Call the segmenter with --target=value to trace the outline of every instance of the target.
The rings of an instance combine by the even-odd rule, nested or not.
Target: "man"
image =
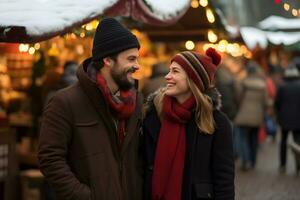
[[[135,36],[114,19],[106,18],[101,21],[96,31],[93,44],[92,57],[84,61],[77,71],[78,83],[72,86],[57,92],[46,107],[43,117],[40,136],[38,156],[41,170],[47,180],[55,190],[58,199],[95,200],[134,200],[141,199],[142,192],[141,164],[139,150],[139,134],[141,119],[141,107],[142,99],[135,89],[135,81],[132,77],[132,73],[139,69],[138,61],[140,44]]]

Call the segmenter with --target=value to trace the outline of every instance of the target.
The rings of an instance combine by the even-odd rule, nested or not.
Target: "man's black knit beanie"
[[[94,37],[92,53],[92,60],[94,61],[98,61],[103,58],[123,51],[132,48],[140,48],[140,46],[139,42],[134,34],[133,34],[127,29],[121,25],[118,21],[113,18],[104,18],[99,24],[96,30],[95,36]]]

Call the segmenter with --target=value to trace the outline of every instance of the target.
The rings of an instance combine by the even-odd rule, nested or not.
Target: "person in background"
[[[166,64],[162,63],[157,63],[153,65],[152,69],[152,73],[150,77],[146,82],[142,91],[145,99],[146,98],[147,98],[149,94],[153,93],[154,92],[161,87],[165,86],[165,76],[168,72],[168,68]]]
[[[70,86],[78,81],[76,74],[76,71],[78,67],[78,65],[76,62],[72,61],[68,61],[64,64],[63,69],[64,69],[62,74],[58,76],[60,78],[53,83],[49,89],[47,93],[46,97],[44,101],[44,106],[47,105],[48,101],[52,98],[57,91],[66,87]]]
[[[172,58],[168,73],[165,77],[167,84],[165,88],[159,90],[150,97],[147,106],[143,125],[144,141],[145,173],[145,200],[151,199],[154,200],[185,200],[210,199],[222,199],[233,200],[235,195],[234,190],[234,160],[232,138],[232,129],[231,124],[225,114],[221,112],[219,107],[220,101],[220,95],[214,86],[215,74],[218,64],[220,63],[221,57],[212,47],[206,51],[206,55],[202,55],[195,52],[187,51],[177,54]]]
[[[284,82],[279,86],[277,94],[275,100],[275,108],[277,112],[278,121],[281,128],[281,136],[279,157],[280,159],[280,167],[279,169],[281,173],[285,172],[286,168],[287,152],[287,140],[289,131],[291,131],[293,134],[294,141],[300,145],[300,79],[299,72],[296,66],[291,65],[285,70],[284,75]]]
[[[242,82],[242,91],[240,97],[239,109],[234,121],[238,128],[239,137],[238,141],[241,157],[241,169],[244,171],[255,168],[256,163],[256,159],[258,144],[258,132],[260,127],[263,122],[266,109],[269,103],[266,83],[264,79],[264,76],[258,65],[254,62],[251,61],[247,66],[247,74],[246,78]]]
[[[56,92],[46,106],[43,116],[39,140],[38,155],[40,170],[54,189],[57,199],[82,200],[98,200],[102,199],[113,200],[142,200],[142,163],[140,149],[140,126],[142,118],[141,108],[143,100],[137,89],[137,83],[131,74],[140,68],[138,61],[140,44],[135,35],[113,18],[105,18],[99,24],[95,33],[91,58],[86,59],[79,67],[77,71],[78,83]]]
[[[221,107],[221,111],[225,113],[231,122],[233,122],[238,110],[238,97],[240,92],[239,85],[239,80],[235,77],[238,75],[234,73],[232,68],[237,67],[232,65],[238,65],[238,62],[235,62],[234,58],[228,56],[226,60],[222,62],[222,63],[216,73],[216,87],[220,93],[221,95],[222,106]],[[236,128],[234,123],[232,123],[233,127],[234,149],[235,160],[239,157],[239,151],[237,147],[238,132],[237,134],[238,129]]]

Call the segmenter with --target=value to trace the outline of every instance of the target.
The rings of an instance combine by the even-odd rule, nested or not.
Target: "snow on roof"
[[[268,41],[273,44],[278,45],[282,44],[287,46],[290,45],[294,44],[300,41],[300,32],[265,32],[267,37]]]
[[[280,45],[282,44],[287,46],[290,45],[294,44],[300,41],[300,32],[285,32],[281,31],[279,32],[263,31],[259,29],[252,27],[241,27],[240,31],[241,35],[247,46],[251,49],[253,49],[258,45],[262,48],[266,48],[268,44],[268,42],[276,45]]]
[[[267,40],[266,36],[264,32],[256,28],[252,27],[241,27],[240,29],[241,35],[246,44],[249,49],[254,49],[258,44],[262,49],[266,48],[268,43]]]
[[[190,0],[176,0],[176,4],[173,0],[0,0],[0,41],[21,42],[19,41],[30,42],[45,39],[64,33],[72,27],[81,25],[101,15],[116,16],[131,16],[135,19],[147,23],[166,24],[175,23],[187,10],[190,4]]]
[[[65,28],[66,27],[70,27],[77,22],[81,21],[87,18],[92,18],[102,13],[107,8],[111,6],[117,2],[117,0],[107,0],[103,1],[95,0],[33,0],[1,0],[0,5],[0,26],[22,26],[26,27],[27,34],[32,36],[45,34],[47,33],[56,32]]]
[[[176,4],[174,1],[175,0],[144,0],[147,5],[149,6],[155,16],[156,15],[158,18],[163,19],[168,19],[176,17],[182,10],[187,9],[190,5],[190,1],[188,0],[176,0]]]
[[[286,18],[278,16],[273,15],[263,20],[258,24],[259,28],[261,28],[267,30],[281,30],[296,29],[300,29],[300,19],[298,18]]]

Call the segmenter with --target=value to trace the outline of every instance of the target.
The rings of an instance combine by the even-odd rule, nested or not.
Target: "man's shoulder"
[[[85,95],[82,89],[78,83],[77,83],[70,86],[57,91],[55,95],[54,94],[54,98],[60,99],[69,103],[74,102],[74,100],[78,100],[83,98]]]

